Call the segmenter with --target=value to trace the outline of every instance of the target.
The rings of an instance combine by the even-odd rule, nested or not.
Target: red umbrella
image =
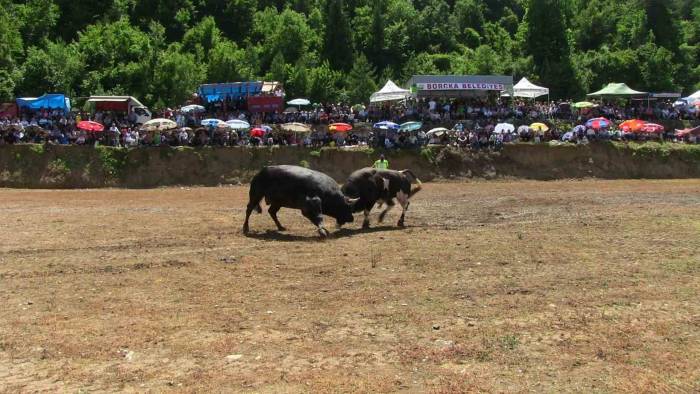
[[[92,121],[81,121],[77,124],[77,128],[84,131],[96,132],[100,132],[104,130],[104,126],[102,124]]]
[[[257,137],[261,138],[264,136],[265,132],[265,130],[259,127],[258,127],[251,129],[250,136],[253,137]]]
[[[665,128],[664,126],[658,124],[652,123],[645,123],[643,127],[641,129],[642,132],[647,133],[660,133],[664,132]]]
[[[329,131],[336,132],[347,132],[353,129],[353,126],[349,124],[345,123],[334,123],[329,125]]]
[[[641,120],[633,119],[631,120],[627,120],[623,122],[619,125],[619,127],[622,131],[629,132],[636,132],[638,131],[644,126],[645,122]]]

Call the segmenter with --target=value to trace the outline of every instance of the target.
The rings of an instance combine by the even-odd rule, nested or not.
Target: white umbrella
[[[426,133],[426,136],[430,137],[434,135],[439,137],[449,131],[448,129],[440,127],[441,128],[434,128],[430,130]]]
[[[203,126],[210,127],[219,127],[217,126],[221,123],[223,123],[223,121],[216,119],[211,118],[209,119],[205,119],[201,121],[201,125]]]
[[[494,133],[497,134],[512,133],[516,130],[513,124],[505,123],[500,123],[495,126]]]
[[[228,125],[233,129],[236,130],[250,129],[250,125],[248,122],[241,120],[235,119],[237,120],[231,120],[224,122]]]
[[[184,112],[204,112],[205,110],[205,108],[203,106],[199,105],[189,105],[181,108],[181,111]]]
[[[169,130],[177,128],[177,123],[169,119],[162,118],[153,119],[148,121],[142,125],[141,129],[145,131],[158,131]]]
[[[295,106],[303,106],[311,104],[309,103],[311,102],[307,99],[302,98],[298,98],[287,102],[287,104]]]
[[[311,131],[311,127],[307,125],[302,123],[298,123],[294,122],[295,123],[287,123],[280,125],[281,129],[292,132],[299,133],[307,133]]]

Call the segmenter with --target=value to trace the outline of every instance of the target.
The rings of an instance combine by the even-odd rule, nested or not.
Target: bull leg
[[[395,204],[393,201],[393,198],[392,200],[388,200],[386,201],[387,207],[380,213],[378,221],[380,222],[378,223],[382,223],[385,218],[386,214],[392,209]]]
[[[277,214],[277,213],[281,208],[280,206],[276,205],[271,205],[268,210],[268,212],[277,226],[278,231],[286,231],[286,228],[282,226],[278,219]]]
[[[308,219],[315,225],[316,225],[320,236],[322,237],[326,237],[330,234],[328,230],[323,226],[322,206],[321,199],[318,197],[309,198],[307,197],[304,203],[302,210],[302,214]]]
[[[370,227],[370,222],[369,217],[371,209],[372,211],[373,203],[371,206],[367,206],[364,211],[364,218],[362,226],[363,229],[366,229]]]
[[[262,209],[259,204],[261,200],[255,201],[251,200],[247,206],[245,220],[243,226],[243,232],[244,234],[248,234],[249,230],[249,218],[251,214],[255,209],[259,214],[262,210]]]
[[[397,224],[400,227],[404,227],[404,222],[405,214],[407,210],[410,203],[409,202],[409,196],[408,194],[403,192],[404,191],[399,191],[397,195],[397,199],[402,208],[402,213],[400,218]]]

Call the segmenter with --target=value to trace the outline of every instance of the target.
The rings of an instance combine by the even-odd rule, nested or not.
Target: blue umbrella
[[[374,128],[382,129],[384,130],[395,129],[399,129],[400,127],[399,125],[393,122],[387,121],[383,121],[373,125]]]
[[[422,127],[422,123],[420,122],[406,122],[400,125],[400,130],[403,131],[414,131],[418,130]]]
[[[579,126],[575,126],[571,131],[575,133],[582,133],[586,132],[586,126],[582,125],[577,125]]]
[[[209,119],[205,119],[201,121],[201,125],[207,127],[218,127],[219,124],[223,122],[222,120],[216,119],[211,118]]]

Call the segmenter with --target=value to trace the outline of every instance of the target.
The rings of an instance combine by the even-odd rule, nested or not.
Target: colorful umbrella
[[[329,125],[328,129],[332,132],[341,132],[339,133],[346,132],[352,130],[353,126],[349,124],[345,123],[334,123]]]
[[[646,133],[662,133],[665,131],[665,127],[661,125],[653,123],[645,123],[641,129],[640,131]]]
[[[645,123],[644,121],[635,119],[631,119],[633,120],[627,120],[623,122],[619,125],[619,129],[625,132],[636,132],[640,130],[641,130]]]
[[[534,123],[529,126],[532,130],[541,132],[545,132],[549,130],[549,128],[546,124],[542,123]]]
[[[82,121],[77,124],[77,128],[84,131],[97,132],[103,131],[105,126],[101,124],[93,121]]]
[[[586,127],[591,128],[595,130],[597,130],[609,127],[611,123],[608,119],[601,117],[597,118],[589,119],[586,123]]]
[[[251,125],[247,122],[242,120],[234,119],[236,120],[231,120],[224,122],[227,124],[233,129],[236,130],[240,130],[249,129]]]
[[[372,126],[375,128],[387,130],[390,129],[398,129],[401,127],[397,124],[389,121],[384,121],[376,123]]]
[[[253,137],[257,137],[262,138],[265,134],[265,130],[259,127],[258,127],[251,129],[250,136]]]
[[[401,124],[399,128],[400,131],[414,131],[418,130],[422,127],[422,123],[420,122],[406,122],[402,124]]]

